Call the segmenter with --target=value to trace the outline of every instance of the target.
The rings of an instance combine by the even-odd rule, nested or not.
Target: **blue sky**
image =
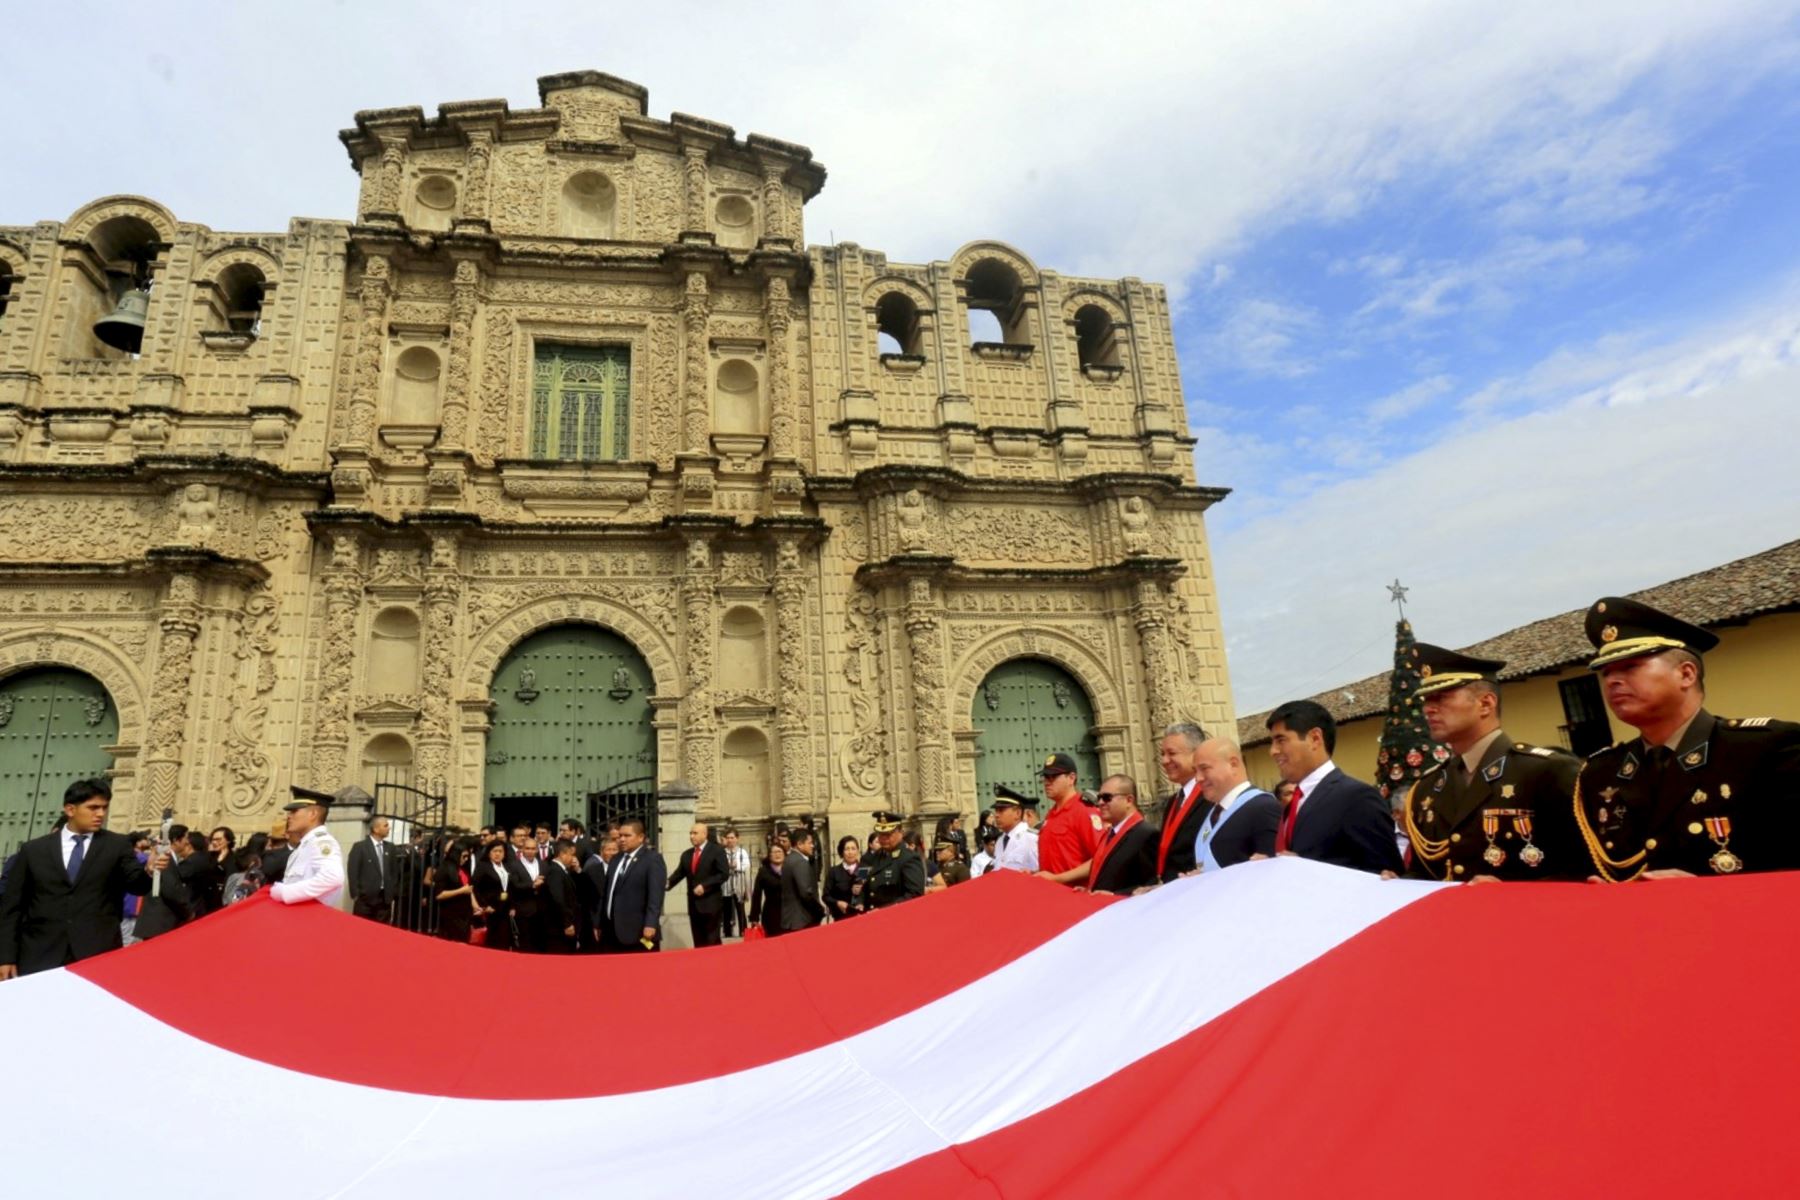
[[[995,237],[1066,273],[1139,276],[1169,284],[1200,480],[1236,489],[1209,517],[1236,704],[1243,713],[1380,670],[1390,658],[1393,612],[1382,585],[1397,575],[1414,588],[1409,613],[1422,639],[1461,645],[1596,597],[1658,583],[1800,535],[1800,255],[1800,2],[1592,0],[1191,3],[917,3],[902,10],[797,2],[742,7],[573,3],[219,6],[175,0],[146,24],[142,7],[72,2],[19,12],[0,99],[32,116],[0,128],[0,225],[61,218],[96,195],[140,191],[215,229],[280,229],[289,216],[348,216],[356,184],[335,134],[360,109],[499,96],[530,107],[539,74],[591,66],[646,84],[653,116],[682,110],[811,146],[832,174],[806,215],[809,241],[852,240],[906,262],[948,258],[965,241]],[[121,14],[133,15],[131,47],[109,55],[102,83],[71,86],[68,69]]]

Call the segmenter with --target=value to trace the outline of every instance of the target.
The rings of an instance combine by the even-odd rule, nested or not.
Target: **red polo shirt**
[[[1040,826],[1038,844],[1040,869],[1057,875],[1090,861],[1097,848],[1105,825],[1098,809],[1085,806],[1077,795],[1069,798],[1050,812]]]

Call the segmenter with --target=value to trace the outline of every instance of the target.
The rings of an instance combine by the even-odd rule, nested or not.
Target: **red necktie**
[[[1300,788],[1296,787],[1279,830],[1276,846],[1277,853],[1287,852],[1291,847],[1292,837],[1303,793]]]
[[[690,873],[697,873],[698,866],[701,855],[701,849],[696,848],[693,853],[690,869]]]
[[[1157,861],[1157,872],[1159,879],[1166,870],[1167,859],[1177,830],[1188,814],[1201,790],[1197,781],[1189,792],[1182,796],[1178,804],[1174,805],[1162,831]]]

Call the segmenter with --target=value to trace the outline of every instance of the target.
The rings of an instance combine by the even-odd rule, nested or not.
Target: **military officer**
[[[286,833],[291,850],[281,881],[271,885],[270,892],[275,900],[287,904],[316,900],[329,906],[338,906],[344,888],[345,866],[341,847],[324,825],[334,803],[356,803],[367,807],[372,803],[366,792],[353,785],[342,788],[334,795],[296,786],[291,786],[292,802],[283,807],[287,817]]]
[[[958,854],[960,848],[957,843],[947,838],[939,838],[934,843],[933,852],[939,869],[928,883],[928,890],[940,890],[961,883],[969,882],[971,878],[969,867],[960,861]]]
[[[996,785],[992,812],[1000,834],[989,870],[1015,870],[1033,874],[1039,869],[1038,834],[1025,819],[1027,813],[1035,808],[1037,799],[1003,785]]]
[[[922,857],[902,843],[902,817],[892,812],[883,810],[873,813],[874,823],[871,837],[872,853],[864,860],[870,871],[865,890],[869,909],[883,908],[925,894],[926,870]]]
[[[1800,724],[1763,717],[1724,719],[1704,709],[1704,654],[1718,644],[1717,636],[1640,602],[1608,596],[1596,602],[1586,617],[1586,633],[1598,652],[1588,666],[1600,674],[1605,699],[1614,716],[1637,729],[1639,736],[1594,753],[1580,769],[1573,809],[1596,879],[1610,882],[1800,868]]]
[[[1584,878],[1589,870],[1573,825],[1570,806],[1579,760],[1565,751],[1514,741],[1501,728],[1498,674],[1505,664],[1421,643],[1417,646],[1421,681],[1417,691],[1432,738],[1450,749],[1453,757],[1426,770],[1410,789],[1402,818],[1408,839],[1407,877],[1471,882]]]

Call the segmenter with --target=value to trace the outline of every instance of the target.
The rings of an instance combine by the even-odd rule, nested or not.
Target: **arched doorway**
[[[564,815],[593,820],[597,810],[637,804],[654,793],[656,744],[650,700],[655,684],[647,663],[631,644],[616,634],[592,625],[552,626],[522,641],[507,654],[495,672],[489,694],[495,707],[484,775],[489,819],[508,824],[523,820],[554,824]]]
[[[0,855],[11,853],[22,841],[45,832],[59,812],[64,789],[76,779],[103,775],[114,763],[105,748],[118,742],[118,712],[102,685],[86,673],[64,668],[40,668],[20,672],[0,681]]]
[[[1047,661],[1020,657],[998,665],[975,691],[971,716],[977,735],[976,773],[978,805],[984,809],[992,802],[994,784],[1004,784],[1027,795],[1041,795],[1040,771],[1049,755],[1061,752],[1075,757],[1081,787],[1091,790],[1098,782],[1099,764],[1092,733],[1094,718],[1091,701],[1083,687],[1066,671]]]

